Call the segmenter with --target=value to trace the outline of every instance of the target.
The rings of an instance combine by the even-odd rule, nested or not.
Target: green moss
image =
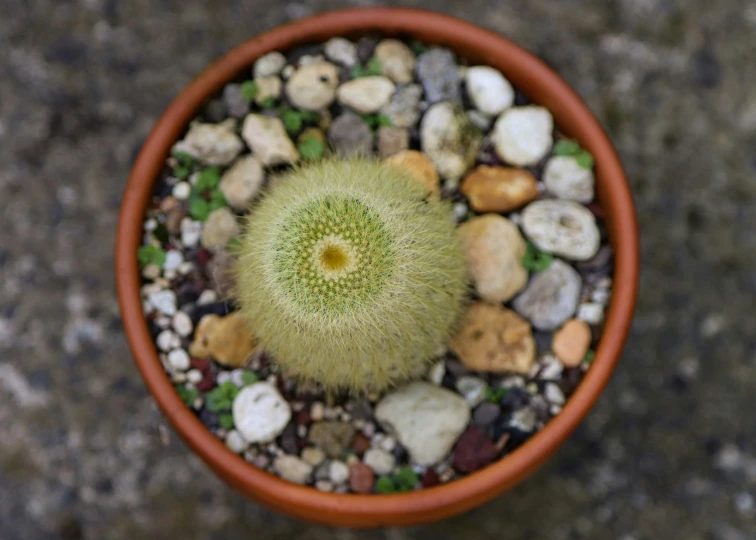
[[[355,159],[344,161],[327,159],[288,172],[271,184],[275,187],[253,209],[242,234],[236,266],[237,301],[252,330],[288,374],[319,383],[328,389],[381,390],[418,372],[449,337],[461,311],[466,289],[466,267],[448,203],[428,199],[422,187],[405,173],[371,160]]]

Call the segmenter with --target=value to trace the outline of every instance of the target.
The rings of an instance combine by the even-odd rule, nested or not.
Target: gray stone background
[[[374,2],[369,0],[264,1],[134,0],[0,0],[0,425],[0,536],[1,540],[78,539],[366,538],[400,540],[417,538],[742,540],[756,538],[756,427],[753,414],[756,383],[756,272],[756,7],[755,0],[479,0]],[[215,478],[169,429],[144,388],[123,338],[114,289],[112,254],[117,212],[130,165],[152,123],[168,103],[207,63],[245,39],[285,21],[332,8],[378,4],[428,7],[456,15],[507,35],[549,62],[577,89],[608,130],[624,160],[637,201],[642,232],[644,265],[638,309],[624,359],[595,410],[555,458],[526,483],[476,511],[429,526],[362,533],[305,524],[274,514],[241,498]]]

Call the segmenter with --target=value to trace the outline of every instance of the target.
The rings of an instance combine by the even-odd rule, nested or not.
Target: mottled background
[[[315,0],[306,2],[251,0],[210,1],[185,0],[0,0],[0,443],[0,536],[1,540],[78,539],[384,538],[394,540],[417,538],[742,540],[756,538],[756,425],[753,418],[756,377],[756,271],[756,0],[469,0],[425,1]],[[612,382],[585,423],[549,464],[523,485],[474,512],[426,527],[359,533],[305,524],[281,517],[243,499],[216,479],[170,430],[149,397],[132,362],[121,327],[114,290],[112,255],[117,211],[129,168],[149,128],[167,104],[206,64],[241,41],[285,21],[328,9],[362,5],[400,5],[433,8],[470,20],[508,36],[548,61],[577,89],[608,130],[624,160],[637,201],[642,232],[644,267],[638,309],[627,350]]]

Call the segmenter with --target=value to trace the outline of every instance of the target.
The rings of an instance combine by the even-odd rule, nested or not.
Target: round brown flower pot
[[[458,19],[436,13],[400,8],[373,8],[329,12],[284,25],[245,42],[211,65],[174,100],[151,131],[134,165],[122,201],[116,245],[117,286],[125,331],[139,371],[160,407],[183,439],[221,478],[247,496],[272,509],[300,518],[331,525],[365,527],[410,525],[450,517],[480,505],[523,481],[550,457],[578,425],[600,394],[620,357],[630,325],[636,297],[639,269],[639,240],[633,201],[618,155],[600,125],[584,103],[564,81],[536,57],[501,36]],[[332,494],[293,484],[253,466],[224,446],[181,401],[160,363],[142,311],[137,250],[141,240],[143,216],[153,187],[173,143],[178,139],[201,105],[265,53],[311,42],[321,42],[335,36],[357,36],[370,30],[389,35],[407,35],[424,42],[444,45],[470,61],[494,66],[535,102],[549,108],[560,130],[591,152],[595,158],[597,192],[615,254],[614,287],[603,334],[591,367],[561,413],[517,450],[481,470],[456,481],[415,492],[386,495]]]

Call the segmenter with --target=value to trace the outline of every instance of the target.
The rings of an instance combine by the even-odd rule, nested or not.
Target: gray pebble
[[[328,137],[330,143],[336,153],[342,156],[361,155],[365,156],[372,155],[373,151],[373,147],[374,133],[366,123],[357,115],[351,112],[347,112],[335,118],[329,130]]]
[[[249,111],[249,102],[243,97],[240,84],[227,84],[223,91],[223,101],[229,116],[237,118],[243,118]]]
[[[417,74],[425,90],[425,98],[430,103],[442,101],[451,101],[457,103],[461,102],[460,78],[457,65],[452,52],[446,49],[434,48],[418,56],[417,67]]]
[[[493,403],[488,402],[484,402],[476,408],[473,414],[473,422],[478,425],[483,426],[491,425],[499,416],[501,411],[499,406]]]
[[[514,309],[522,316],[529,320],[537,328],[541,330],[555,330],[570,318],[575,312],[579,299],[582,282],[579,275],[571,266],[560,260],[555,259],[547,270],[537,274],[530,282],[525,289],[513,302]]]

